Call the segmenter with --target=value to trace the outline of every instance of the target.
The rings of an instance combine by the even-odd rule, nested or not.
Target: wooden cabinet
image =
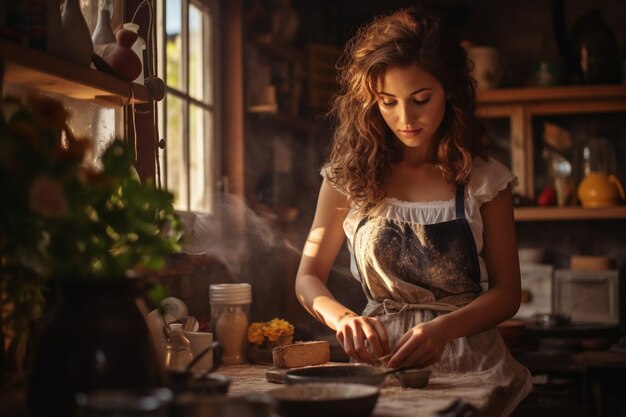
[[[537,166],[541,163],[536,147],[542,143],[537,138],[536,121],[543,117],[587,117],[595,115],[608,115],[626,122],[626,85],[600,85],[596,86],[571,86],[540,88],[497,89],[478,92],[478,109],[480,117],[486,120],[493,119],[505,120],[508,126],[510,153],[510,168],[519,178],[519,186],[515,191],[533,201],[536,195]],[[524,207],[516,208],[515,215],[517,221],[566,220],[573,220],[619,218],[626,218],[626,206],[619,206],[603,209],[589,209],[576,206],[564,207]]]

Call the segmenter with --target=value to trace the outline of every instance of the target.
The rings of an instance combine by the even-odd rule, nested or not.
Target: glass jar
[[[610,142],[607,138],[595,136],[589,139],[585,145],[583,151],[583,165],[584,175],[587,176],[593,173],[613,174],[615,165],[614,151]]]
[[[251,284],[216,284],[210,286],[211,323],[216,339],[223,348],[221,360],[223,365],[233,365],[246,363],[247,330],[249,323],[249,313],[251,301]]]
[[[172,323],[170,326],[170,336],[166,348],[166,365],[167,369],[176,370],[184,370],[193,358],[190,341],[183,335],[182,323]]]

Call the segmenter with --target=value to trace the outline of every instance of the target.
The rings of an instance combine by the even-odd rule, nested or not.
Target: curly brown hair
[[[386,124],[377,106],[376,85],[388,68],[418,64],[441,83],[447,95],[445,115],[438,131],[438,145],[434,163],[450,186],[468,183],[473,159],[477,157],[487,158],[488,152],[484,126],[479,121],[476,114],[475,81],[470,75],[472,64],[460,42],[436,12],[423,8],[410,8],[397,11],[387,16],[380,16],[361,28],[347,44],[337,66],[339,91],[332,101],[329,113],[336,125],[325,171],[328,179],[336,188],[347,194],[351,205],[367,213],[386,196],[384,186],[391,173],[392,163],[403,160],[400,142]]]

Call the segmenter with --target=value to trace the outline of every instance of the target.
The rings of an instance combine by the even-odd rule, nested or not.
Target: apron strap
[[[461,219],[465,218],[464,195],[464,190],[465,188],[463,184],[457,184],[456,188],[455,201],[455,207],[456,219]]]
[[[454,311],[469,303],[468,302],[464,302],[459,305],[455,305],[443,302],[432,301],[423,303],[418,303],[400,302],[390,299],[385,299],[375,307],[368,315],[372,317],[379,316],[384,314],[386,317],[391,318],[399,315],[407,311],[429,310],[445,313]]]

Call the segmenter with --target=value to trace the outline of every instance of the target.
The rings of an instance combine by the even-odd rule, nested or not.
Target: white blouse
[[[474,238],[478,254],[482,282],[487,282],[488,278],[486,266],[483,255],[483,223],[480,210],[482,204],[491,200],[509,185],[513,188],[518,184],[517,178],[510,170],[497,160],[490,158],[487,162],[477,157],[473,163],[470,182],[467,184],[464,202],[465,208],[465,214]],[[420,224],[435,224],[455,219],[455,199],[431,201],[403,201],[393,198],[387,198],[382,201],[370,212],[370,216],[377,216]],[[351,257],[351,271],[354,277],[360,280],[354,259],[352,241],[355,229],[363,216],[358,210],[350,209],[343,224]],[[322,177],[326,171],[322,168]]]

